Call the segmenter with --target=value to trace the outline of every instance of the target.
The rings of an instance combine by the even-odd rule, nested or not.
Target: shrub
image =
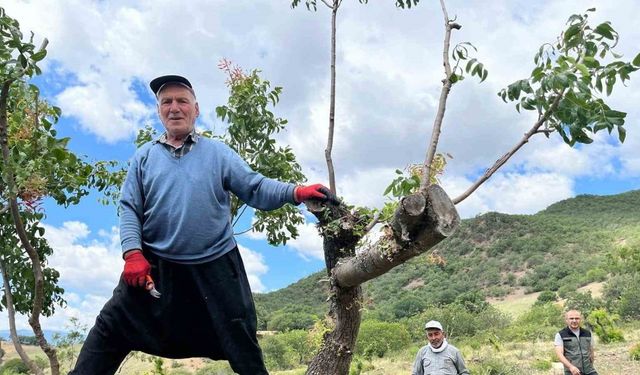
[[[226,361],[217,362],[209,363],[205,366],[197,370],[194,375],[233,375],[235,374]]]
[[[537,298],[535,305],[541,305],[550,302],[554,302],[557,300],[557,296],[556,292],[548,290],[541,292]]]
[[[638,343],[630,349],[630,356],[631,360],[638,361],[640,361],[640,343]]]
[[[481,361],[477,364],[470,364],[469,367],[470,373],[476,375],[520,375],[521,371],[514,365],[509,363],[502,359],[487,359]]]
[[[424,332],[424,324],[430,320],[436,320],[442,323],[448,338],[452,340],[457,339],[472,337],[479,333],[487,334],[499,332],[509,325],[510,321],[509,317],[492,306],[488,305],[481,310],[476,312],[472,312],[467,309],[471,308],[478,307],[478,304],[471,305],[467,301],[465,306],[457,304],[452,304],[441,307],[433,307],[429,308],[419,315],[406,320],[406,324],[413,341],[424,341],[425,337]]]
[[[396,302],[392,306],[392,310],[394,315],[397,319],[409,317],[418,314],[424,310],[426,305],[425,300],[412,295],[408,295],[403,297]]]
[[[5,362],[0,368],[0,374],[29,374],[30,372],[28,367],[21,359],[17,358],[13,358]]]
[[[266,366],[272,370],[285,370],[294,368],[297,363],[297,355],[292,348],[288,347],[284,340],[282,338],[282,334],[278,334],[273,336],[268,336],[262,339],[260,345],[262,348]]]
[[[363,356],[367,358],[372,358],[373,356],[382,357],[389,351],[393,350],[397,350],[402,348],[409,344],[410,340],[409,334],[406,328],[401,323],[391,323],[372,320],[365,320],[361,325],[356,346],[355,353]]]
[[[593,298],[591,291],[585,293],[575,292],[568,295],[564,306],[566,310],[576,310],[580,312],[582,316],[586,317],[594,310],[604,307],[604,303],[601,299]]]
[[[291,330],[305,330],[310,329],[318,318],[316,315],[304,312],[298,312],[278,311],[272,315],[267,324],[268,329],[283,332]]]
[[[624,338],[622,334],[622,330],[616,327],[616,322],[619,317],[615,314],[608,314],[606,310],[602,309],[596,309],[587,317],[587,322],[593,327],[596,334],[601,341],[606,344],[608,343],[624,341]]]
[[[319,345],[315,344],[313,338],[309,332],[301,330],[294,330],[276,335],[283,343],[287,348],[291,350],[296,357],[296,364],[305,364],[309,362],[314,354],[319,349]]]
[[[552,364],[549,360],[538,359],[533,363],[532,367],[537,370],[543,371],[547,371],[551,369],[552,368]]]
[[[511,326],[508,331],[508,335],[513,339],[518,340],[528,340],[533,341],[541,339],[552,340],[558,329],[564,325],[561,308],[551,303],[532,307],[529,311],[520,316]]]

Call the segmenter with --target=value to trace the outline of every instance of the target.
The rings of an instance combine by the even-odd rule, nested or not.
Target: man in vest
[[[566,311],[565,319],[568,326],[556,334],[554,343],[557,356],[564,366],[565,370],[565,375],[599,375],[593,366],[594,360],[593,340],[591,332],[581,327],[581,322],[582,318],[580,312],[575,310]]]

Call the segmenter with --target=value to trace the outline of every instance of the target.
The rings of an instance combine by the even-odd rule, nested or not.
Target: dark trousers
[[[121,279],[112,297],[102,309],[81,350],[75,368],[68,375],[113,375],[131,350],[169,358],[207,357],[216,360],[227,359],[233,370],[240,375],[268,375],[256,337],[256,313],[247,277],[239,252],[236,248],[212,262],[189,265],[173,263],[156,257],[145,251],[145,256],[152,265],[152,276],[156,283],[156,288],[162,295],[160,299],[153,298],[142,288],[130,287]]]

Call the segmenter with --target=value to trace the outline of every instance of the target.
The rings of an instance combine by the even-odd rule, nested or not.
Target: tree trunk
[[[391,269],[424,252],[451,235],[459,225],[460,219],[455,207],[443,189],[437,185],[430,185],[424,194],[420,193],[405,197],[400,203],[392,221],[385,229],[387,233],[372,246],[356,255],[355,248],[361,237],[356,229],[361,218],[353,217],[344,209],[332,207],[318,208],[308,204],[309,210],[315,214],[319,221],[323,232],[325,257],[328,273],[331,278],[331,302],[328,317],[332,325],[332,330],[324,336],[321,348],[307,368],[306,375],[348,375],[361,319],[362,293],[360,284],[387,272]]]
[[[42,370],[38,368],[34,361],[32,361],[20,343],[15,324],[15,312],[9,279],[4,261],[0,260],[0,272],[2,273],[7,311],[10,329],[10,337],[19,356],[22,361],[34,374],[39,375],[43,374]]]
[[[361,312],[362,294],[360,286],[345,288],[334,286],[332,289],[332,305],[330,309],[329,318],[333,320],[334,328],[325,335],[321,349],[308,366],[306,375],[344,375],[348,374],[359,329],[361,320]]]

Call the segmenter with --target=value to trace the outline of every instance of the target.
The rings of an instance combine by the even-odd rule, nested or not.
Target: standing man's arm
[[[465,362],[462,356],[460,351],[457,351],[456,356],[456,366],[458,373],[458,375],[470,375],[470,373],[466,366]]]
[[[120,220],[120,233],[123,256],[125,260],[123,275],[124,280],[128,285],[135,286],[145,286],[147,282],[146,277],[150,271],[150,266],[148,262],[144,257],[141,250],[142,240],[142,225],[143,205],[142,188],[139,173],[139,167],[135,156],[131,162],[125,181],[122,188],[119,210]]]
[[[595,360],[595,355],[594,353],[593,342],[590,347],[590,355],[591,363],[594,364]]]
[[[579,375],[580,371],[577,367],[570,363],[568,359],[564,356],[564,347],[562,346],[555,346],[555,348],[556,354],[561,363],[570,371],[572,375]]]
[[[424,349],[425,348],[421,348],[418,352],[414,361],[413,367],[411,375],[424,375],[424,370],[422,366],[422,360]]]

